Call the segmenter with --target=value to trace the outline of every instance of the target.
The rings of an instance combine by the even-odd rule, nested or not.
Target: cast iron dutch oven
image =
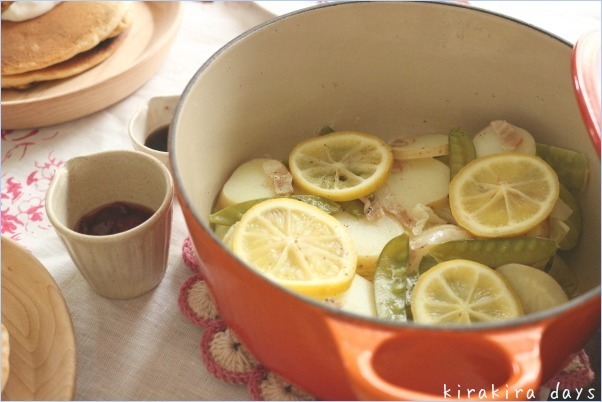
[[[246,346],[264,365],[320,399],[434,399],[467,397],[466,389],[484,390],[489,399],[523,399],[562,368],[571,354],[581,349],[600,324],[600,179],[599,140],[593,147],[588,127],[580,113],[571,68],[572,45],[553,35],[513,19],[458,4],[426,2],[345,2],[325,4],[270,20],[231,41],[202,65],[181,96],[170,136],[173,172],[186,222],[221,315]],[[438,327],[380,321],[351,314],[305,299],[269,282],[230,253],[213,233],[207,219],[222,185],[237,166],[250,158],[268,155],[284,160],[294,145],[325,126],[369,132],[390,140],[404,133],[447,132],[452,125],[474,133],[496,119],[504,119],[531,132],[537,141],[584,152],[590,163],[589,185],[581,201],[585,218],[580,244],[567,259],[579,278],[579,295],[563,306],[507,322],[466,327]]]

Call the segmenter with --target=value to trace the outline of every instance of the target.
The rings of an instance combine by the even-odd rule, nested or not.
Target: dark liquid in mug
[[[139,225],[148,219],[153,215],[154,211],[149,208],[144,206],[126,202],[115,202],[110,204],[102,206],[84,215],[79,221],[75,229],[77,232],[88,235],[99,236],[115,234],[129,230]]]
[[[162,152],[168,152],[168,137],[169,125],[165,125],[159,127],[152,132],[146,139],[144,145],[149,148]]]

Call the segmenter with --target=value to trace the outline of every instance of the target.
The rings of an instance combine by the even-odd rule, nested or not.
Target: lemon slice
[[[449,197],[451,211],[458,224],[473,234],[482,237],[508,237],[525,233],[534,228],[547,218],[554,206],[559,195],[559,182],[555,171],[544,161],[536,156],[514,153],[489,155],[473,160],[461,169],[450,182]]]
[[[347,290],[353,281],[357,262],[357,256],[352,239],[344,225],[327,213],[312,205],[289,198],[277,198],[261,202],[245,212],[234,231],[230,240],[232,251],[249,265],[276,283],[310,297],[322,298],[336,296]]]
[[[296,145],[289,156],[289,168],[296,185],[303,190],[311,194],[321,196],[336,201],[347,201],[360,198],[374,192],[387,178],[393,163],[393,155],[391,147],[379,138],[365,133],[350,131],[341,131],[310,138]]]
[[[482,264],[468,260],[457,259],[443,262],[436,265],[421,275],[412,290],[411,303],[411,310],[415,322],[429,324],[467,324],[511,319],[523,315],[523,309],[519,299],[504,277],[492,269]]]

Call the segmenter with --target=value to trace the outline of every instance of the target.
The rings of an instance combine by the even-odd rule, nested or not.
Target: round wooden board
[[[180,19],[180,3],[176,1],[160,2],[135,2],[133,13],[133,21],[125,40],[112,56],[99,65],[77,76],[38,84],[27,90],[2,90],[1,103],[1,123],[3,129],[21,129],[43,127],[76,119],[103,109],[121,100],[131,94],[151,78],[165,59],[178,31]]]
[[[13,240],[2,235],[1,253],[2,273],[1,278],[2,322],[9,332],[10,346],[10,369],[7,383],[2,396],[2,400],[73,400],[75,392],[76,372],[76,351],[75,338],[70,314],[62,294],[55,281],[45,268],[34,256]]]

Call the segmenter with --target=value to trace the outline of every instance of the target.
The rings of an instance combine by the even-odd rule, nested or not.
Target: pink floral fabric
[[[25,158],[33,149],[41,147],[59,135],[59,131],[48,131],[32,130],[24,133],[21,131],[3,130],[1,135],[2,141],[2,165],[9,161],[15,163],[26,161],[30,165],[26,167],[28,174],[17,176],[10,171],[2,170],[1,196],[2,202],[2,234],[18,241],[25,235],[34,234],[41,230],[48,230],[52,228],[45,216],[45,195],[56,169],[63,165],[64,161],[60,160],[50,151],[41,158]]]

